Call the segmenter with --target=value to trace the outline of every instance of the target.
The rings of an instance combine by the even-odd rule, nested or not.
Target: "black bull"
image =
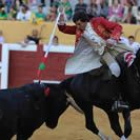
[[[63,90],[59,88],[59,86],[54,84],[52,85],[45,84],[31,83],[33,84],[28,84],[24,86],[18,88],[10,89],[0,90],[0,140],[10,140],[16,133],[17,137],[17,140],[26,140],[32,135],[34,131],[38,128],[45,122],[48,127],[53,128],[57,126],[59,116],[60,116],[62,112],[66,109],[68,105],[66,99],[66,95],[62,94]]]

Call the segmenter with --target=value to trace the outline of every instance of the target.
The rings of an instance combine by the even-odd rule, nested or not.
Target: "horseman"
[[[121,41],[120,39],[122,31],[122,26],[117,23],[113,22],[111,22],[102,17],[93,18],[89,20],[88,16],[85,12],[81,11],[80,12],[76,12],[73,17],[73,21],[76,25],[66,25],[63,12],[62,12],[58,25],[59,30],[64,33],[69,34],[76,35],[76,42],[75,44],[76,48],[72,57],[67,61],[65,70],[65,74],[78,74],[83,73],[90,72],[97,69],[97,71],[101,68],[104,62],[105,62],[108,67],[110,70],[114,79],[118,79],[121,73],[121,70],[119,65],[115,59],[115,55],[116,56],[121,52],[125,52],[130,51],[124,55],[124,58],[128,64],[128,66],[130,66],[134,60],[134,55],[132,54],[133,50],[131,47],[127,46],[127,44],[122,42]],[[119,101],[116,102],[118,103],[120,108],[125,108],[129,106],[123,102]],[[117,109],[116,108],[115,104],[114,103],[113,108]],[[114,51],[112,54],[112,50],[115,50],[115,54]],[[101,60],[102,58],[103,62],[102,64]]]
[[[128,37],[129,46],[130,45],[133,49],[133,53],[136,54],[140,48],[140,43],[139,43],[135,41],[135,37],[131,35]]]

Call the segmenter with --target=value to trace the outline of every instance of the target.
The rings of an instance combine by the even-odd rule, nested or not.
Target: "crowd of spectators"
[[[3,20],[11,20],[30,21],[34,22],[39,21],[53,21],[56,19],[58,12],[58,8],[60,5],[64,7],[64,10],[66,17],[67,20],[71,20],[73,15],[76,11],[83,10],[87,12],[91,17],[97,17],[102,16],[112,21],[124,23],[136,24],[140,24],[140,0],[84,0],[75,0],[77,4],[73,5],[72,0],[61,0],[49,0],[49,5],[47,4],[45,0],[0,0],[0,19]]]

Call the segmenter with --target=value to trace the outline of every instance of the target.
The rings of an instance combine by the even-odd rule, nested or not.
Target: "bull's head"
[[[45,84],[44,83],[45,87],[44,93],[46,97],[45,106],[45,119],[46,117],[45,121],[46,125],[51,128],[55,128],[57,126],[58,120],[62,113],[66,110],[69,105],[67,101],[67,97],[64,90],[61,88],[59,84]]]
[[[46,118],[45,122],[47,126],[51,128],[55,128],[57,125],[59,118],[64,112],[68,107],[70,105],[72,105],[78,112],[83,113],[81,109],[79,108],[74,100],[71,95],[66,92],[66,88],[63,87],[59,84],[45,84],[45,88],[44,92],[46,97],[45,107],[46,109],[45,113]]]

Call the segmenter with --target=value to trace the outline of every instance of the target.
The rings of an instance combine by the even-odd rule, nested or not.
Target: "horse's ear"
[[[47,96],[47,98],[50,94],[50,88],[48,86],[45,90],[45,96]]]

